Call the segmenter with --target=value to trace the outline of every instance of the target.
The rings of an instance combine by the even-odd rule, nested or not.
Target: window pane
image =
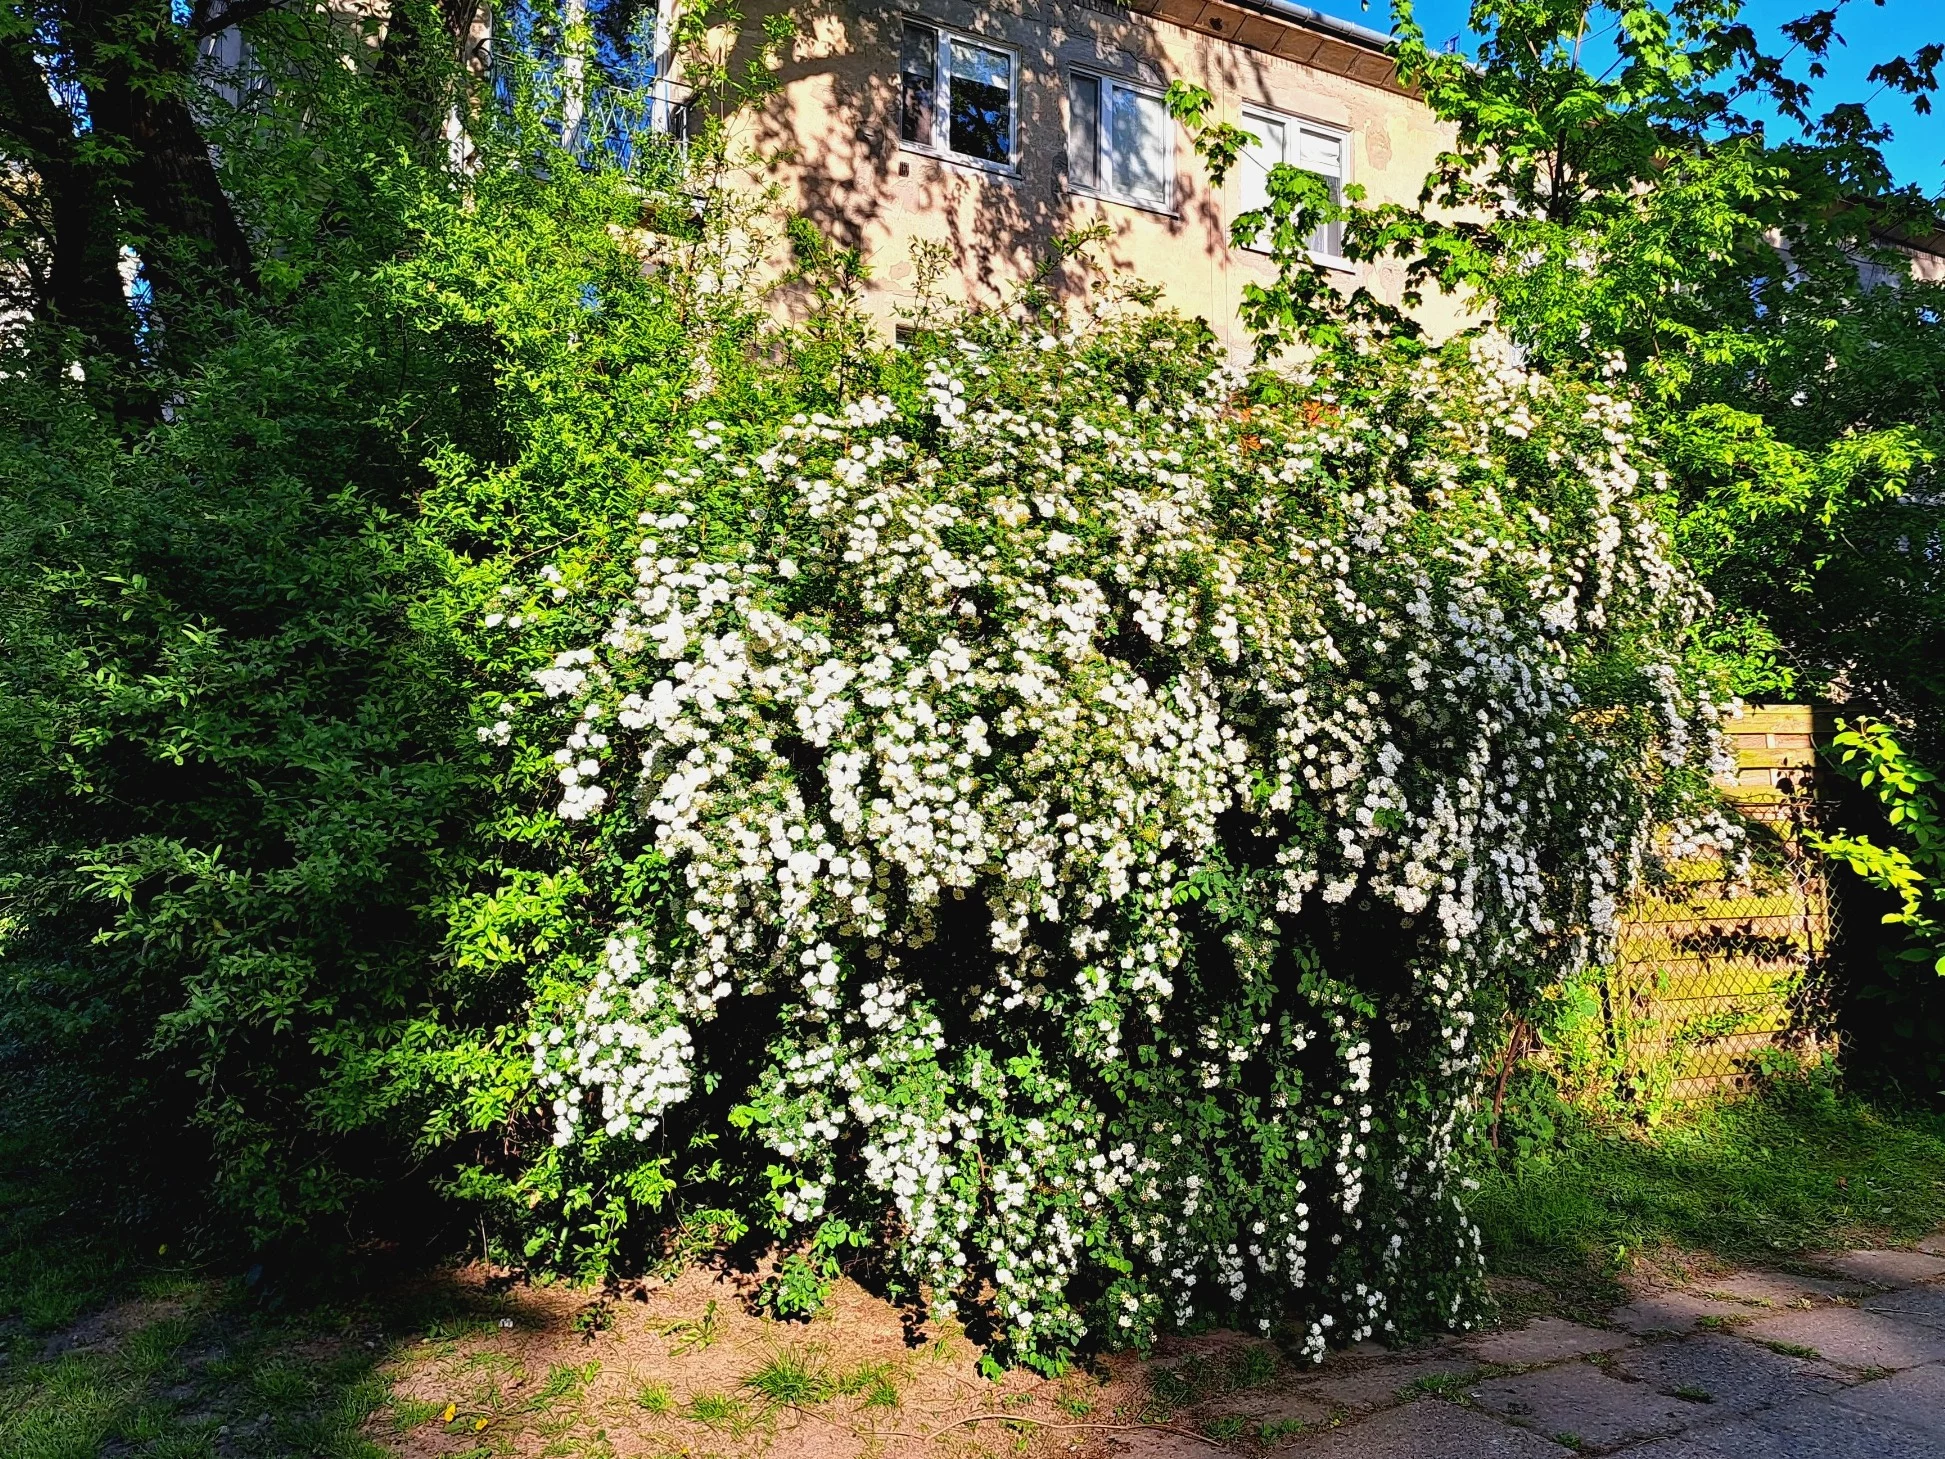
[[[963,155],[1000,164],[1010,163],[1012,151],[1011,90],[1011,58],[1005,54],[953,39],[948,44],[949,110],[949,148]]]
[[[1290,159],[1306,169],[1331,177],[1342,177],[1342,139],[1334,135],[1319,133],[1306,129],[1301,132],[1301,156]]]
[[[1334,258],[1342,255],[1343,220],[1335,219],[1319,226],[1312,236],[1308,245],[1312,251]],[[1332,202],[1341,205],[1343,198],[1341,180],[1333,176],[1329,180],[1329,190]]]
[[[1343,153],[1344,138],[1303,128],[1300,132],[1300,166],[1327,179],[1332,202],[1342,204]],[[1307,246],[1314,252],[1332,257],[1341,256],[1343,225],[1340,219],[1319,225],[1312,235]]]
[[[934,144],[934,96],[936,81],[936,33],[929,28],[908,24],[904,29],[901,58],[902,103],[901,136],[903,140],[929,146]]]
[[[1289,131],[1283,122],[1263,116],[1245,115],[1242,128],[1259,139],[1256,144],[1245,148],[1239,161],[1239,189],[1241,210],[1247,212],[1266,208],[1269,203],[1267,181],[1270,170],[1284,160]],[[1268,229],[1258,235],[1255,246],[1268,247]]]
[[[1101,182],[1099,162],[1100,82],[1096,77],[1076,74],[1070,78],[1069,148],[1069,181],[1072,186],[1091,189],[1098,188]]]
[[[1159,98],[1119,87],[1110,87],[1109,145],[1114,190],[1128,197],[1160,206],[1168,202],[1171,136],[1164,106]]]

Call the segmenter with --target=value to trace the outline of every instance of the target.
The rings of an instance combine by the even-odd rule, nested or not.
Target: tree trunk
[[[457,93],[468,78],[484,70],[487,60],[483,36],[479,34],[480,0],[441,0],[421,6],[417,0],[392,0],[376,70],[377,81],[402,99],[407,123],[421,140],[428,141],[453,131],[455,104],[463,100]],[[438,45],[427,33],[426,20],[437,20]],[[463,130],[464,115],[457,120]]]
[[[48,240],[48,269],[40,313],[45,323],[78,331],[96,350],[123,360],[134,358],[134,321],[126,299],[120,269],[120,238],[112,189],[99,168],[84,158],[71,119],[54,101],[46,74],[27,34],[10,31],[0,38],[0,130],[10,151],[31,170],[46,213],[40,221]]]
[[[575,148],[584,116],[586,101],[586,66],[589,37],[588,33],[586,0],[563,0],[561,26],[562,146],[571,150]]]
[[[194,50],[187,30],[175,24],[167,0],[69,0],[67,33],[97,136],[123,153],[119,166],[140,252],[165,321],[172,299],[202,296],[228,305],[257,292],[258,282],[248,242],[223,189],[191,108]]]

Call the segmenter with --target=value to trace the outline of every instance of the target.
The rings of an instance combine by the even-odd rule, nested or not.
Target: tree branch
[[[206,39],[280,7],[282,0],[234,0],[212,15],[209,10],[210,0],[199,0],[189,22],[191,33],[199,40]]]

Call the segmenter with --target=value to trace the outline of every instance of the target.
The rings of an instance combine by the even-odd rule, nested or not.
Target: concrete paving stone
[[[1945,1330],[1945,1286],[1925,1285],[1900,1290],[1874,1297],[1860,1304],[1865,1310],[1935,1329]]]
[[[1945,1453],[1945,1365],[1934,1364],[1906,1370],[1884,1379],[1858,1384],[1831,1395],[1833,1403],[1872,1417],[1893,1420],[1930,1435],[1939,1442],[1940,1451]]]
[[[1854,1368],[1902,1369],[1945,1360],[1945,1332],[1883,1314],[1842,1307],[1830,1307],[1807,1311],[1786,1312],[1763,1318],[1736,1331],[1739,1337],[1763,1343],[1780,1343],[1811,1350],[1827,1361]]]
[[[1709,1395],[1706,1401],[1691,1400],[1690,1422],[1707,1422],[1815,1394],[1839,1391],[1848,1381],[1826,1365],[1790,1356],[1731,1338],[1711,1335],[1655,1344],[1616,1355],[1609,1371],[1639,1381],[1666,1395],[1688,1388]]]
[[[1423,1379],[1470,1375],[1480,1364],[1468,1354],[1455,1353],[1437,1358],[1384,1363],[1326,1373],[1322,1377],[1303,1384],[1299,1392],[1334,1409],[1366,1410],[1397,1402],[1407,1388]]]
[[[1211,1406],[1226,1412],[1244,1415],[1258,1423],[1298,1421],[1308,1426],[1326,1424],[1335,1408],[1314,1393],[1300,1392],[1268,1392],[1235,1396]]]
[[[1635,1301],[1608,1314],[1608,1320],[1627,1331],[1636,1334],[1692,1332],[1703,1317],[1747,1318],[1753,1315],[1749,1304],[1676,1289],[1658,1289],[1642,1293]]]
[[[1481,1407],[1549,1436],[1573,1435],[1578,1444],[1602,1450],[1640,1439],[1674,1434],[1695,1421],[1698,1404],[1660,1394],[1651,1385],[1615,1378],[1588,1363],[1570,1363],[1536,1372],[1487,1380],[1468,1390],[1468,1396]]]
[[[1856,1250],[1837,1253],[1821,1259],[1820,1263],[1847,1276],[1885,1286],[1903,1286],[1945,1277],[1945,1256],[1919,1251],[1893,1250]]]
[[[1697,1291],[1770,1307],[1798,1307],[1832,1299],[1847,1299],[1871,1294],[1873,1287],[1855,1282],[1800,1276],[1776,1271],[1754,1270],[1719,1278],[1697,1280],[1693,1285]]]
[[[1940,1459],[1945,1453],[1937,1438],[1889,1418],[1863,1414],[1817,1396],[1683,1435],[1684,1440],[1702,1449],[1712,1459]],[[1624,1451],[1627,1459],[1637,1459],[1636,1451]]]
[[[1287,1452],[1304,1459],[1465,1459],[1564,1459],[1571,1451],[1538,1435],[1436,1399],[1421,1399],[1332,1431],[1312,1441],[1301,1441]]]
[[[1556,1318],[1547,1317],[1533,1320],[1521,1328],[1487,1334],[1473,1340],[1467,1346],[1484,1362],[1515,1365],[1549,1363],[1625,1347],[1632,1341],[1630,1335],[1586,1327]]]

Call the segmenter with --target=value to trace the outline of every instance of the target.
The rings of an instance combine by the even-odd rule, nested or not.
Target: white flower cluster
[[[1633,860],[1654,777],[1714,754],[1713,707],[1685,695],[1668,648],[1695,605],[1641,492],[1623,399],[1555,388],[1484,346],[1470,361],[1293,381],[1300,407],[1248,408],[1236,380],[1174,335],[1130,325],[1061,337],[989,326],[927,362],[920,418],[879,396],[782,424],[758,451],[738,452],[711,421],[642,519],[630,597],[535,676],[572,728],[554,751],[561,817],[640,837],[672,869],[678,905],[666,924],[617,934],[576,1018],[534,1032],[534,1066],[569,1142],[596,1101],[604,1133],[645,1135],[688,1090],[720,1016],[774,1021],[770,1066],[744,1096],[784,1178],[776,1212],[786,1222],[894,1217],[901,1260],[943,1308],[984,1281],[1015,1352],[1052,1354],[1100,1323],[1125,1340],[1211,1312],[1269,1318],[1307,1303],[1311,1347],[1392,1326],[1404,1306],[1458,1320],[1477,1267],[1477,1238],[1447,1186],[1480,1053],[1473,1028],[1480,996],[1597,951]]]
[[[626,1133],[641,1141],[653,1133],[665,1108],[689,1095],[692,1042],[689,1029],[665,1016],[659,981],[642,970],[655,956],[633,932],[607,940],[602,967],[590,987],[580,1018],[569,1028],[558,1026],[529,1034],[534,1075],[542,1088],[554,1091],[555,1145],[571,1144],[582,1124],[586,1089],[599,1099],[602,1128],[609,1137]]]

